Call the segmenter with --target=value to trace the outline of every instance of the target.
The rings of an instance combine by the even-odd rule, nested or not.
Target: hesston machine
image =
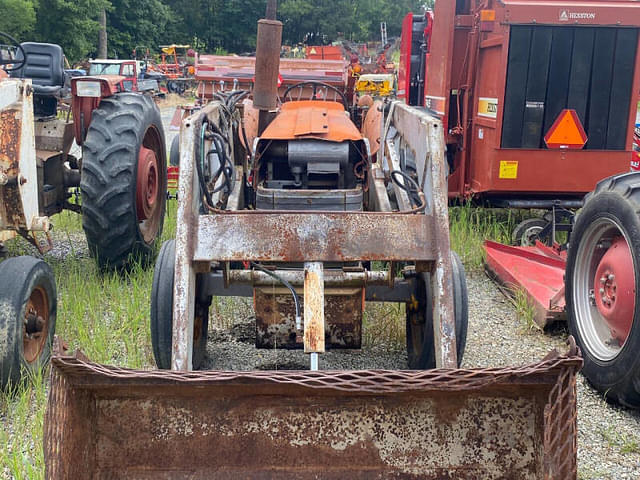
[[[0,244],[20,234],[43,253],[51,248],[50,217],[67,209],[81,214],[89,249],[101,268],[126,269],[132,260],[149,263],[164,222],[166,195],[166,152],[164,135],[159,112],[151,98],[138,93],[126,93],[124,77],[117,75],[78,77],[71,81],[73,120],[57,108],[66,87],[62,49],[58,45],[27,42],[20,44],[3,34],[12,43],[0,46],[0,66],[6,67],[8,75],[0,79]],[[24,256],[4,260],[0,266],[0,389],[19,383],[22,369],[32,370],[41,367],[48,360],[55,327],[56,313],[56,290],[52,271],[42,260]],[[82,159],[70,153],[74,139],[82,149]]]
[[[398,95],[413,105],[424,105],[439,116],[446,127],[449,197],[452,202],[467,199],[487,206],[547,210],[542,217],[525,219],[513,232],[514,247],[486,241],[486,266],[491,275],[510,287],[524,290],[535,308],[535,321],[540,327],[567,317],[570,332],[585,356],[584,374],[607,398],[632,407],[640,407],[640,304],[636,285],[640,282],[640,173],[624,173],[639,166],[634,146],[634,129],[640,84],[639,51],[640,5],[634,1],[478,1],[436,1],[434,12],[407,16],[404,21]],[[555,233],[565,231],[562,245]]]
[[[243,92],[220,95],[182,122],[180,136],[180,169],[176,239],[163,244],[154,273],[151,307],[151,338],[158,371],[137,371],[92,363],[82,355],[54,355],[44,437],[46,478],[190,478],[199,479],[256,478],[405,478],[409,479],[468,478],[576,479],[576,413],[575,376],[582,363],[575,347],[566,356],[555,352],[540,362],[528,366],[481,369],[458,369],[464,347],[467,319],[467,302],[464,269],[449,247],[444,130],[438,117],[393,100],[369,109],[359,130],[350,118],[342,89],[309,80],[287,88],[289,94],[279,97],[277,85],[282,24],[276,20],[275,0],[269,2],[266,19],[259,21],[254,85],[251,102]],[[209,306],[213,296],[253,296],[258,347],[303,348],[309,355],[309,371],[197,371],[206,353]],[[331,371],[322,369],[325,348],[360,348],[364,301],[402,302],[407,305],[407,352],[411,371]]]

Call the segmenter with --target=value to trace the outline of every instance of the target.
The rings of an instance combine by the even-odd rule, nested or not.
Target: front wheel
[[[602,180],[588,197],[576,220],[568,251],[565,287],[569,329],[583,353],[584,359],[583,373],[592,385],[609,399],[631,407],[640,408],[640,320],[640,304],[637,300],[637,286],[640,279],[640,192],[640,173],[630,173]]]
[[[406,306],[406,343],[409,369],[431,369],[436,367],[433,325],[433,316],[431,286],[429,274],[421,273],[416,280],[416,290],[412,299]],[[456,253],[452,251],[451,255],[453,279],[453,293],[457,356],[458,365],[461,364],[465,348],[468,325],[468,296],[465,272],[462,262]]]
[[[150,97],[135,93],[122,93],[102,100],[98,109],[94,110],[83,149],[81,184],[83,226],[90,251],[97,260],[100,267],[119,269],[129,267],[133,259],[147,263],[153,254],[155,241],[161,236],[165,213],[167,184],[167,169],[165,139],[159,110]]]
[[[49,359],[55,328],[57,306],[55,280],[52,270],[44,261],[28,256],[8,258],[0,264],[0,348],[0,390],[4,390],[9,385],[17,385],[20,381],[23,372],[34,372],[45,366]]]
[[[175,263],[175,240],[170,240],[163,243],[158,256],[154,272],[151,295],[151,336],[153,352],[157,367],[161,369],[171,369],[171,361],[173,325],[173,294]],[[196,295],[195,307],[194,330],[192,357],[193,370],[198,369],[202,364],[205,358],[208,333],[208,316],[211,296],[203,299]],[[196,280],[196,292],[200,283]]]

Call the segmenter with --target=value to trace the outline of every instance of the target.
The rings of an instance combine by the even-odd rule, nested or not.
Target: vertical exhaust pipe
[[[258,21],[255,70],[255,83],[253,93],[253,104],[259,111],[258,135],[261,135],[273,118],[272,112],[277,108],[279,64],[282,38],[282,23],[276,20],[277,0],[268,0],[266,12],[266,18]]]

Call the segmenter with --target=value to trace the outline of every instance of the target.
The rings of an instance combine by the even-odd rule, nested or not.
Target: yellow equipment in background
[[[383,97],[390,96],[394,90],[394,74],[365,74],[360,76],[356,82],[355,90],[360,95],[368,94],[374,97]]]

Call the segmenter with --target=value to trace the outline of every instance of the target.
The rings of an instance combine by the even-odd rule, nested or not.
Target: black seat
[[[57,96],[65,84],[64,63],[64,57],[62,49],[59,45],[44,43],[26,42],[21,45],[25,52],[27,59],[26,63],[20,68],[14,71],[10,72],[10,76],[16,78],[27,78],[32,80],[34,95],[34,111],[36,115],[52,116],[56,114],[57,106]],[[22,59],[22,53],[18,51],[18,59]]]

